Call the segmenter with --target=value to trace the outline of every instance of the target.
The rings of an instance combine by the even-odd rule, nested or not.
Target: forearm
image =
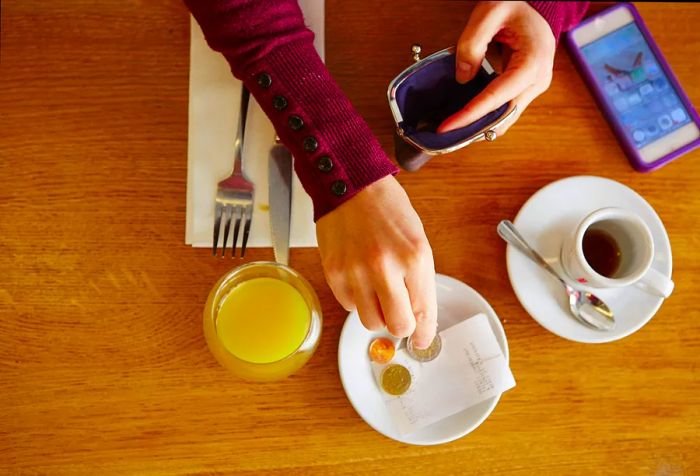
[[[364,120],[359,116],[326,69],[313,46],[313,34],[304,24],[303,15],[295,0],[184,0],[200,24],[210,46],[224,55],[231,66],[233,74],[244,82],[271,120],[279,136],[295,156],[295,169],[305,189],[314,202],[316,220],[340,205],[368,185],[397,170],[383,151]]]

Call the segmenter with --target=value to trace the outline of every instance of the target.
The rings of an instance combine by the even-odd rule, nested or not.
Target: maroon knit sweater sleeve
[[[295,158],[295,171],[314,204],[314,215],[316,220],[346,201],[368,185],[398,170],[389,159],[365,122],[359,115],[328,72],[313,46],[313,33],[305,26],[303,16],[296,0],[184,0],[188,7],[200,25],[211,48],[222,53],[228,61],[235,76],[243,81],[271,120],[281,140],[291,151]]]
[[[557,41],[562,33],[568,31],[579,23],[584,16],[590,3],[586,1],[530,1],[529,3],[549,24]]]

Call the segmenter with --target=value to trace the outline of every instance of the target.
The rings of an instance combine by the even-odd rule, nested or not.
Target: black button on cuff
[[[339,197],[343,195],[347,192],[347,186],[345,182],[341,180],[338,180],[333,182],[331,186],[331,190],[333,194]]]
[[[282,96],[276,95],[273,99],[272,103],[274,108],[279,111],[283,110],[288,106],[288,102],[286,98]]]
[[[292,130],[297,131],[301,130],[304,126],[304,124],[303,120],[300,116],[296,115],[291,115],[288,119],[288,125]]]
[[[316,138],[312,136],[307,136],[303,141],[303,147],[305,151],[310,152],[314,152],[317,150],[318,146],[318,142]]]
[[[332,161],[329,156],[323,156],[318,159],[317,165],[318,169],[322,172],[330,172],[333,168],[334,165]]]
[[[264,73],[260,73],[257,77],[257,82],[260,87],[264,89],[266,89],[270,87],[272,83],[272,79],[269,73],[263,72]]]

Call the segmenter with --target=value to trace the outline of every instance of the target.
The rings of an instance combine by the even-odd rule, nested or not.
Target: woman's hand
[[[356,309],[364,326],[370,330],[378,330],[386,326],[391,334],[397,337],[413,336],[413,344],[420,348],[426,348],[433,340],[437,325],[437,310],[434,266],[432,252],[420,220],[403,189],[393,176],[387,176],[364,189],[355,196],[317,221],[317,236],[325,275],[332,291],[342,306],[349,311]]]
[[[471,80],[478,71],[485,56],[488,44],[493,40],[508,46],[512,52],[504,72],[490,84],[461,110],[445,120],[438,128],[438,132],[445,132],[465,126],[512,100],[518,107],[516,119],[505,125],[499,132],[503,133],[514,122],[530,103],[534,99],[545,91],[551,83],[553,62],[556,43],[552,30],[546,20],[534,9],[525,2],[508,2],[491,1],[478,3],[472,12],[465,28],[458,41],[456,55],[456,78],[461,84]]]

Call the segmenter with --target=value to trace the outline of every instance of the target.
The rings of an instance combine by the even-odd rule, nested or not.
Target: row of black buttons
[[[317,167],[321,172],[328,173],[334,168],[333,160],[327,155],[322,155],[317,162]],[[307,152],[312,153],[316,152],[319,146],[318,140],[313,136],[306,136],[303,140],[303,149]],[[304,126],[304,121],[299,115],[290,115],[287,122],[288,126],[294,131],[300,131]],[[274,109],[281,112],[285,110],[288,106],[288,100],[283,96],[279,95],[275,95],[272,100],[272,105]],[[345,182],[341,180],[336,180],[331,185],[331,192],[337,196],[343,196],[347,191],[347,186]],[[264,72],[257,75],[257,84],[263,89],[268,89],[272,84],[272,76],[268,73]]]

